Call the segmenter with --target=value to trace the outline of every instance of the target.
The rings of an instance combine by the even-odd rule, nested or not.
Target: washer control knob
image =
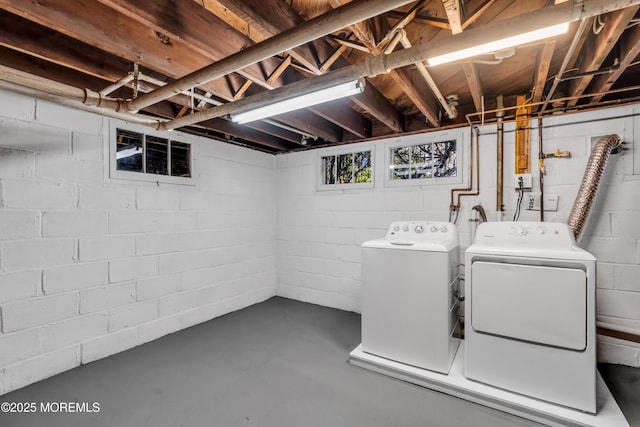
[[[415,232],[418,233],[422,233],[424,231],[424,227],[421,225],[417,225],[415,228]]]
[[[393,231],[397,231],[396,232],[400,230],[400,227],[397,225],[395,225],[393,229],[395,230]]]
[[[446,233],[448,231],[446,226],[444,226],[441,228],[441,232],[443,233]]]
[[[432,226],[431,228],[431,232],[437,232],[438,230],[436,226]]]
[[[409,231],[409,227],[410,226],[406,225],[404,226],[403,227],[403,231],[407,232]]]
[[[526,228],[521,226],[516,229],[516,233],[521,236],[524,236],[528,234],[528,232]]]

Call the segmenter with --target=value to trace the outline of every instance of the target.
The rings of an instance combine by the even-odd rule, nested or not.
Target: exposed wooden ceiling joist
[[[619,61],[618,68],[612,72],[595,77],[591,85],[590,93],[602,93],[607,92],[622,75],[633,62],[637,59],[640,54],[640,25],[637,24],[622,36],[619,53]],[[589,101],[592,103],[598,103],[605,95],[599,95],[594,97]]]
[[[537,59],[537,64],[534,76],[533,96],[532,101],[534,104],[541,100],[553,56],[556,45],[556,40],[551,40],[546,42],[545,42],[541,50],[539,51]]]
[[[604,25],[597,34],[590,33],[586,42],[587,49],[585,49],[584,54],[580,56],[580,61],[578,67],[578,72],[583,73],[598,70],[601,66],[621,36],[627,26],[638,10],[640,6],[634,6],[612,12],[600,16]],[[585,76],[581,78],[572,80],[570,86],[569,96],[577,96],[582,95],[592,80],[594,76]],[[569,107],[577,105],[578,99],[567,102]]]

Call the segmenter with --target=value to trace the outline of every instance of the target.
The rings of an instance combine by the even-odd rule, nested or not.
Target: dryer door
[[[471,275],[471,324],[476,331],[525,341],[581,351],[586,348],[587,274],[579,269],[477,261],[472,264]]]

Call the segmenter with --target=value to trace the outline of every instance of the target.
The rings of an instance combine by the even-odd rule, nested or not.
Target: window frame
[[[319,150],[316,160],[317,191],[335,191],[355,189],[369,189],[375,187],[375,150],[373,145],[357,148],[352,146],[326,150]],[[346,154],[350,154],[354,155],[361,152],[370,152],[371,182],[347,183],[324,184],[323,163],[323,158],[331,156],[335,156],[335,157]],[[335,163],[337,164],[337,159]]]
[[[464,131],[458,129],[442,132],[426,133],[408,136],[395,139],[385,145],[385,164],[384,179],[385,187],[411,187],[441,185],[458,185],[464,183],[464,170],[462,165],[466,164],[465,135]],[[431,144],[449,141],[455,141],[456,145],[456,176],[448,177],[436,177],[421,179],[401,179],[395,180],[391,178],[392,154],[393,150],[404,147],[410,147],[423,144]]]
[[[166,132],[154,131],[153,129],[128,123],[110,120],[108,135],[109,178],[112,179],[181,185],[196,186],[195,157],[194,149],[196,146],[186,135],[179,132]],[[146,172],[146,137],[148,136],[163,139],[168,141],[167,151],[168,173],[170,173],[171,167],[171,142],[176,142],[189,145],[190,177],[175,176],[149,173]],[[143,171],[139,172],[120,170],[117,169],[117,138],[118,130],[132,132],[144,135],[142,156],[143,160]]]

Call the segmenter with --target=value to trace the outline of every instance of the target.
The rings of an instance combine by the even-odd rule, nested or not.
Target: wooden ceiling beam
[[[536,103],[541,101],[548,75],[552,58],[556,47],[556,40],[550,40],[545,42],[541,50],[538,52],[536,69],[534,77],[533,96],[532,102]]]
[[[604,26],[598,34],[589,33],[586,43],[586,49],[584,49],[579,61],[578,72],[580,73],[597,70],[599,69],[619,39],[627,26],[638,10],[640,6],[627,7],[627,8],[608,13],[601,16]],[[582,95],[592,80],[594,76],[587,76],[571,81],[569,93],[571,97]],[[568,108],[577,104],[578,99],[568,101]]]
[[[307,133],[320,137],[328,142],[341,142],[343,135],[343,130],[338,126],[317,115],[310,114],[303,110],[297,110],[273,117],[273,119],[281,122]]]
[[[481,111],[483,106],[483,91],[478,72],[476,66],[470,61],[465,61],[462,65],[470,92],[471,93],[475,108],[476,111]]]
[[[181,40],[190,47],[211,60],[216,61],[231,55],[242,49],[252,45],[253,41],[246,36],[231,28],[222,20],[192,0],[150,0],[133,2],[129,0],[97,0],[101,3],[136,21],[146,27],[161,32],[173,40]],[[236,72],[245,78],[268,89],[282,86],[284,82],[276,80],[269,84],[265,81],[265,75],[258,64],[254,64]],[[280,64],[273,58],[268,58],[263,65],[270,69],[274,69]],[[225,41],[221,43],[210,43],[211,38],[218,38]]]
[[[312,111],[320,116],[337,124],[344,129],[360,138],[366,138],[371,137],[372,125],[370,121],[360,114],[356,112],[348,105],[342,101],[334,101],[317,105],[309,108]],[[334,117],[338,119],[336,123]]]
[[[285,29],[301,24],[305,22],[286,2],[279,1],[275,2],[261,2],[238,0],[218,0],[218,2],[226,7],[252,27],[262,34],[274,35],[281,32]],[[317,75],[321,74],[319,61],[316,54],[309,43],[287,51],[296,61]]]
[[[463,32],[462,23],[463,20],[462,15],[460,0],[442,0],[443,5],[447,16],[452,33],[456,34]]]
[[[221,118],[215,118],[199,123],[198,126],[204,126],[205,128],[212,129],[221,133],[252,142],[256,144],[280,151],[288,151],[291,147],[285,140],[245,126],[237,124]]]
[[[116,81],[132,70],[129,62],[109,53],[101,51],[90,45],[78,41],[48,28],[39,25],[0,9],[0,28],[12,30],[10,31],[0,31],[0,45],[16,50],[35,57],[109,81]]]
[[[418,91],[409,75],[403,70],[391,70],[388,74],[403,90],[420,111],[433,126],[439,126],[440,122],[435,102],[435,98],[429,99]],[[367,21],[351,25],[350,29],[363,44],[368,48],[372,55],[376,56],[382,54],[382,49],[377,46],[374,33]],[[339,7],[344,4],[347,0],[328,0],[332,7]]]
[[[496,0],[485,0],[478,8],[471,12],[462,25],[463,30],[470,26],[496,2]]]
[[[210,60],[187,46],[179,39],[167,41],[153,31],[141,31],[140,23],[123,15],[112,9],[94,0],[85,0],[82,7],[78,7],[76,3],[65,0],[49,0],[45,2],[36,2],[17,0],[0,0],[0,7],[12,13],[107,52],[117,55],[126,60],[174,78],[180,77],[209,64]],[[222,99],[231,100],[233,95],[224,81],[218,79],[202,87]],[[114,23],[117,23],[117,31],[114,31]]]
[[[239,16],[245,17],[253,25],[266,36],[274,36],[294,26],[299,25],[305,22],[289,5],[282,1],[264,0],[218,0]],[[317,106],[310,110],[362,138],[371,136],[370,130],[372,126],[362,115],[349,108],[341,108],[333,112],[325,107]],[[380,101],[380,97],[384,98],[370,85],[365,85],[365,92],[352,99],[357,98],[374,117],[383,119],[391,127],[396,131],[400,131],[402,122],[400,114],[388,101],[384,102]],[[335,64],[341,67],[350,65],[346,60],[340,59],[331,46],[325,40],[316,40],[310,43],[314,51],[331,61],[328,66],[322,65],[317,74],[322,74],[329,69],[330,64]],[[297,48],[288,52],[293,56],[300,53]],[[261,13],[265,10],[276,12]],[[363,136],[364,131],[369,133]]]
[[[613,85],[622,75],[629,66],[640,54],[640,25],[636,25],[626,33],[622,35],[620,46],[619,68],[611,73],[601,75],[595,78],[592,84],[590,93],[603,93],[611,89]],[[591,99],[591,103],[598,103],[605,95],[599,95]]]

